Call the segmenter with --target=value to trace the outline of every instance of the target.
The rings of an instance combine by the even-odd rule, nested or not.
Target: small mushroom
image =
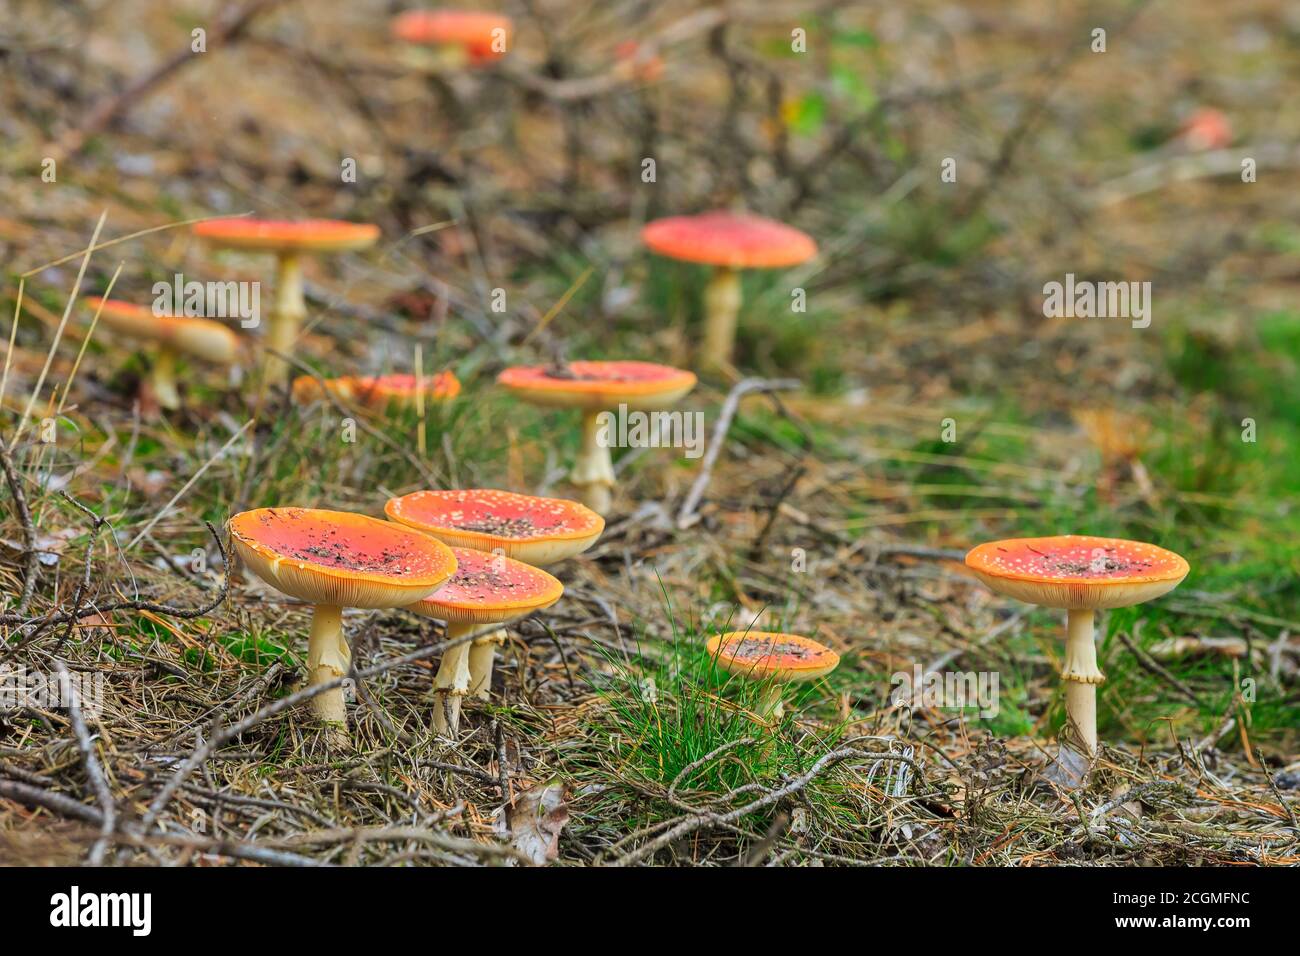
[[[604,518],[577,502],[488,489],[426,490],[390,499],[384,508],[388,518],[432,535],[450,546],[503,555],[536,567],[548,567],[588,549],[599,537],[605,526]],[[507,634],[503,629],[476,640],[469,659],[473,676],[469,693],[481,699],[488,699],[496,645],[503,644]]]
[[[707,651],[718,667],[727,673],[765,683],[758,714],[768,720],[779,720],[784,714],[783,685],[815,680],[828,674],[838,666],[840,658],[835,651],[807,637],[779,632],[737,631],[715,635],[706,644]]]
[[[638,361],[575,361],[562,366],[523,366],[507,368],[498,377],[498,382],[528,403],[548,407],[580,409],[582,414],[582,444],[569,480],[579,489],[582,502],[601,515],[610,512],[615,479],[608,442],[601,442],[601,413],[623,407],[631,411],[643,411],[669,408],[692,390],[697,380],[693,373],[668,366]]]
[[[436,47],[439,65],[450,67],[465,65],[482,66],[506,56],[513,23],[508,17],[490,12],[449,9],[409,11],[394,18],[391,25],[392,36],[400,41]]]
[[[629,82],[652,84],[660,80],[664,71],[664,60],[652,49],[634,39],[626,39],[616,44],[613,51],[615,62],[614,73]]]
[[[1065,658],[1061,678],[1066,684],[1067,728],[1063,731],[1056,773],[1058,779],[1075,784],[1083,780],[1097,751],[1096,690],[1105,679],[1097,664],[1094,636],[1095,610],[1133,606],[1158,598],[1178,586],[1190,571],[1187,561],[1175,553],[1147,543],[1104,537],[1064,535],[1050,537],[1009,539],[980,545],[969,552],[964,563],[994,592],[1033,605],[1067,610]]]
[[[301,406],[321,398],[321,385],[338,397],[378,411],[384,411],[394,408],[408,409],[418,407],[419,402],[450,400],[460,393],[461,385],[454,373],[449,370],[419,380],[414,374],[392,374],[376,376],[344,376],[320,380],[310,375],[299,376],[292,382],[292,393],[295,402]]]
[[[181,355],[192,356],[217,365],[230,365],[235,362],[239,344],[239,336],[220,323],[203,317],[156,315],[150,308],[127,302],[90,297],[85,301],[91,309],[99,310],[99,322],[121,335],[155,346],[151,359],[150,382],[159,406],[173,410],[181,405],[176,383],[175,368],[177,357]]]
[[[380,236],[379,228],[373,225],[331,220],[278,221],[247,218],[227,218],[202,221],[193,227],[193,232],[215,246],[229,249],[272,252],[277,256],[276,297],[265,340],[269,348],[285,356],[292,353],[306,312],[301,264],[303,254],[353,251],[373,245]],[[264,378],[267,384],[281,384],[288,376],[288,364],[268,352],[264,359]]]
[[[231,517],[229,529],[234,547],[247,567],[275,589],[314,606],[308,651],[309,686],[317,686],[348,674],[352,654],[342,631],[342,609],[346,607],[374,609],[404,607],[429,595],[451,578],[457,564],[450,548],[430,536],[382,520],[347,512],[290,507],[255,509]],[[315,695],[311,709],[322,721],[345,729],[347,716],[341,687]]]
[[[507,623],[553,605],[563,594],[562,583],[544,571],[507,557],[463,548],[452,548],[458,568],[452,578],[430,596],[408,606],[414,613],[448,622],[446,637],[450,641],[465,637],[486,625]],[[435,702],[434,726],[439,733],[453,735],[457,733],[461,703],[475,686],[490,685],[494,646],[473,641],[450,647],[444,652],[434,683]]]
[[[724,370],[732,364],[737,318],[743,301],[739,270],[783,268],[803,263],[817,254],[816,242],[802,231],[759,216],[725,211],[715,211],[694,215],[671,217],[650,222],[642,230],[642,240],[651,251],[668,258],[714,266],[715,271],[704,294],[705,336],[701,348],[701,367]]]

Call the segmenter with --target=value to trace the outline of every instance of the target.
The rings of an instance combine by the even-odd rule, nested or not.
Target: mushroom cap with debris
[[[555,604],[563,594],[563,584],[547,572],[503,555],[463,548],[451,548],[457,565],[455,574],[437,590],[423,599],[408,606],[408,610],[435,619],[458,624],[482,624],[505,623]]]
[[[810,638],[782,632],[738,631],[724,633],[710,638],[706,645],[707,652],[719,668],[731,674],[755,680],[771,679],[781,682],[798,682],[814,680],[832,672],[840,662],[839,655],[830,648]]]
[[[1128,607],[1157,598],[1178,586],[1189,572],[1188,562],[1176,553],[1145,542],[1081,535],[1061,535],[1046,537],[1008,539],[979,545],[968,553],[964,563],[994,592],[1034,605],[1073,610],[1091,610]]]
[[[525,401],[540,406],[582,409],[592,411],[612,409],[620,405],[636,410],[651,410],[671,407],[694,388],[697,379],[694,373],[666,365],[639,361],[574,361],[561,365],[517,366],[508,368],[499,374],[497,381]]]
[[[392,520],[431,534],[450,546],[499,553],[534,566],[548,566],[587,550],[603,532],[605,521],[600,515],[580,503],[571,500],[534,496],[493,489],[466,489],[462,490],[424,490],[391,499],[386,503],[385,512]]]
[[[400,608],[427,596],[451,578],[457,567],[451,548],[432,537],[387,521],[355,513],[293,507],[256,509],[235,515],[227,525],[235,548],[248,568],[282,593],[310,603],[356,608]]]

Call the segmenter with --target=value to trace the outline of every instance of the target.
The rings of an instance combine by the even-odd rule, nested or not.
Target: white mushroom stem
[[[473,642],[463,642],[444,651],[434,683],[434,728],[439,734],[453,736],[457,733],[461,705],[465,696],[469,693],[471,678],[469,660]],[[445,639],[449,641],[464,637],[474,631],[475,625],[467,623],[448,623]]]
[[[701,349],[701,366],[708,368],[725,368],[732,363],[738,315],[742,304],[742,292],[739,270],[721,267],[716,269],[704,293],[705,326],[704,337]]]
[[[581,446],[570,477],[571,481],[579,490],[581,502],[602,516],[611,510],[613,488],[615,481],[610,450],[607,444],[601,441],[600,410],[584,410],[582,420],[582,439]]]
[[[283,355],[292,354],[306,311],[300,254],[285,252],[278,256],[274,310],[266,334],[265,342],[267,347]],[[267,352],[264,361],[264,374],[267,384],[282,384],[287,377],[289,369],[287,362]]]
[[[477,699],[485,700],[489,698],[495,659],[496,648],[504,644],[507,636],[506,630],[502,628],[472,642],[469,654],[468,663],[470,677],[469,686],[469,693]]]
[[[780,721],[784,714],[784,685],[774,681],[769,684],[762,690],[758,703],[758,714],[769,721]]]
[[[1076,736],[1086,749],[1088,758],[1096,755],[1097,749],[1096,714],[1096,690],[1105,678],[1097,664],[1094,637],[1094,610],[1068,610],[1067,637],[1065,659],[1061,677],[1066,683],[1067,737]]]
[[[154,357],[151,374],[151,383],[154,394],[160,406],[173,411],[180,407],[180,399],[176,383],[175,367],[176,361],[176,354],[170,347],[162,346]]]
[[[322,604],[315,606],[309,640],[308,655],[308,686],[315,686],[326,683],[346,675],[350,669],[351,653],[342,629],[342,607]],[[347,717],[343,689],[337,687],[318,694],[311,699],[311,710],[322,721],[346,725]]]

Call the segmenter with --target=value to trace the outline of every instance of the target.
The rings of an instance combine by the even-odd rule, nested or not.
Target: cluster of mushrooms
[[[316,716],[336,728],[347,728],[342,678],[350,671],[351,653],[342,629],[343,609],[401,608],[445,623],[447,643],[434,682],[434,728],[455,735],[464,698],[490,693],[496,649],[507,639],[504,625],[551,606],[562,597],[563,585],[546,570],[594,545],[613,506],[615,479],[609,448],[599,437],[599,413],[620,408],[649,411],[670,408],[694,388],[697,378],[691,371],[641,361],[576,361],[560,364],[505,368],[496,381],[525,403],[580,411],[583,436],[570,478],[581,502],[494,490],[423,490],[387,501],[384,520],[360,514],[292,507],[255,509],[230,519],[230,536],[245,565],[272,587],[314,607],[308,650],[309,685],[333,684],[311,701]],[[1142,603],[1172,591],[1189,572],[1186,560],[1155,545],[1109,538],[1069,535],[996,541],[971,550],[965,564],[996,594],[1068,612],[1062,675],[1068,718],[1056,767],[1060,779],[1078,782],[1097,754],[1096,691],[1104,679],[1096,661],[1094,612]],[[275,256],[275,302],[262,337],[261,385],[290,388],[295,400],[306,403],[327,394],[379,410],[455,398],[461,387],[453,373],[287,378],[306,315],[302,269],[305,256],[361,250],[379,240],[378,226],[330,220],[285,221],[232,218],[200,221],[192,231],[216,247]],[[797,229],[753,215],[722,210],[651,221],[641,232],[645,246],[658,255],[713,268],[703,301],[705,328],[697,363],[706,371],[731,371],[742,296],[741,271],[793,267],[817,256],[816,241]],[[238,360],[242,342],[228,327],[209,318],[163,315],[133,303],[91,298],[97,322],[153,348],[149,384],[161,408],[180,407],[176,362],[182,358],[229,366]],[[706,649],[721,670],[763,683],[757,717],[770,721],[782,717],[784,684],[821,678],[838,666],[838,654],[817,642],[795,634],[749,631],[718,634]],[[512,26],[498,15],[444,10],[407,13],[392,23],[395,37],[432,48],[431,77],[454,69],[486,67],[503,56]],[[651,80],[663,65],[630,42],[615,53],[630,81]]]
[[[496,490],[428,490],[390,499],[384,508],[388,521],[354,513],[302,508],[261,508],[234,515],[228,525],[233,545],[246,566],[276,590],[313,606],[307,665],[309,686],[337,683],[311,698],[316,715],[330,724],[346,728],[346,710],[341,682],[351,667],[351,652],[342,631],[343,608],[380,609],[400,608],[446,623],[447,644],[434,683],[434,726],[441,734],[456,734],[462,702],[469,695],[486,699],[490,690],[496,649],[507,638],[503,625],[554,604],[564,594],[561,582],[543,569],[591,548],[604,529],[604,518],[579,503]]]

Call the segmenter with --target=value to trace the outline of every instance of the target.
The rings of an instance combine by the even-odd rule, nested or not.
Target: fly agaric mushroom
[[[638,361],[576,361],[563,365],[510,367],[500,373],[497,381],[528,403],[545,407],[576,408],[582,411],[582,444],[569,480],[580,489],[581,502],[600,514],[609,513],[615,480],[608,441],[601,441],[601,413],[618,408],[640,411],[667,409],[690,392],[697,380],[693,373],[668,366]]]
[[[180,355],[193,356],[215,364],[230,365],[235,361],[239,343],[238,336],[219,322],[200,317],[157,315],[149,308],[128,302],[91,297],[85,301],[90,308],[99,310],[99,321],[117,333],[156,346],[151,365],[150,380],[155,397],[162,407],[175,410],[181,406],[175,376],[176,359]]]
[[[548,573],[525,563],[499,555],[463,548],[452,548],[457,566],[453,577],[434,593],[406,608],[418,614],[447,622],[446,640],[453,641],[468,636],[485,625],[506,623],[551,606],[563,595],[563,584]],[[464,642],[445,650],[435,680],[435,698],[434,727],[440,733],[454,735],[457,731],[461,705],[464,697],[477,686],[490,686],[494,646],[490,643],[481,646],[477,640]]]
[[[409,43],[433,46],[437,48],[439,62],[449,68],[465,64],[481,66],[505,56],[512,29],[512,21],[508,17],[488,12],[447,9],[410,11],[396,17],[391,23],[391,32],[396,39]]]
[[[663,76],[664,60],[650,48],[650,52],[646,52],[647,48],[633,38],[618,42],[614,48],[615,70],[616,75],[630,81],[649,84],[657,82]]]
[[[838,666],[840,658],[836,652],[818,642],[802,636],[776,632],[740,631],[714,635],[706,644],[707,651],[718,667],[727,673],[766,683],[760,702],[760,716],[777,721],[784,715],[783,684],[815,680],[828,674]]]
[[[310,375],[298,376],[292,383],[293,399],[299,404],[306,404],[321,398],[321,383],[331,393],[347,401],[355,402],[369,408],[382,411],[393,407],[415,408],[421,400],[450,400],[459,394],[462,386],[452,371],[448,370],[419,380],[414,374],[392,374],[377,376],[345,376],[320,380]]]
[[[352,251],[372,246],[380,236],[379,228],[374,225],[331,220],[278,221],[246,218],[228,218],[202,221],[193,227],[193,232],[215,246],[237,250],[273,252],[277,257],[276,298],[265,339],[267,347],[284,355],[292,353],[306,310],[302,279],[301,259],[304,254]],[[267,383],[280,384],[288,375],[288,364],[269,353],[264,359],[264,372]]]
[[[1231,144],[1233,135],[1229,119],[1222,111],[1211,107],[1201,107],[1194,111],[1181,125],[1176,135],[1175,140],[1189,150],[1197,152],[1225,148]]]
[[[740,270],[784,268],[805,262],[817,254],[816,242],[802,231],[762,217],[725,211],[715,211],[695,215],[671,217],[650,222],[642,230],[642,240],[651,251],[668,258],[714,266],[715,270],[704,294],[705,335],[701,350],[701,364],[707,368],[726,368],[732,361],[737,320],[742,301]]]
[[[384,510],[390,519],[432,535],[450,546],[495,553],[538,567],[549,566],[585,551],[598,539],[604,528],[604,519],[592,510],[574,501],[527,495],[492,489],[424,490],[388,500]]]
[[[463,490],[424,490],[388,500],[384,510],[390,519],[425,532],[452,546],[499,554],[536,567],[546,567],[587,550],[600,537],[605,523],[602,517],[578,502],[486,489]],[[505,642],[506,632],[502,629],[475,640],[470,659],[471,670],[480,676],[470,686],[470,693],[484,700],[489,696],[495,648]]]
[[[431,594],[455,573],[456,561],[449,547],[431,537],[389,522],[354,513],[291,507],[255,509],[232,516],[228,526],[235,549],[249,569],[278,591],[314,605],[308,652],[309,687],[326,683],[347,674],[352,654],[341,629],[343,607],[375,609],[404,607]],[[314,713],[325,722],[346,726],[346,711],[341,687],[319,693],[311,700]]]
[[[980,545],[968,553],[964,563],[994,592],[1029,604],[1067,610],[1067,629],[1065,657],[1061,678],[1066,682],[1067,725],[1062,749],[1072,742],[1081,744],[1089,764],[1097,751],[1096,714],[1096,689],[1105,679],[1097,664],[1094,636],[1095,610],[1127,607],[1153,600],[1174,589],[1189,573],[1189,564],[1181,556],[1151,544],[1120,539],[1075,535],[1010,539]],[[1064,752],[1057,765],[1075,779],[1082,778]]]

